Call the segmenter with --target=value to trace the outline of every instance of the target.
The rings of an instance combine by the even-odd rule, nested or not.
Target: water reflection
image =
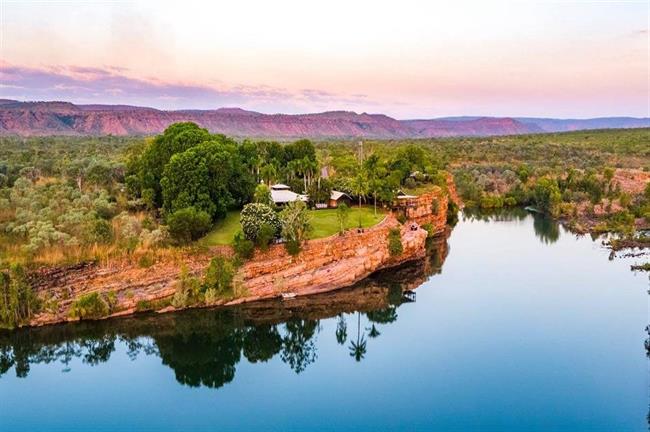
[[[540,241],[546,244],[551,244],[556,243],[560,236],[560,230],[559,223],[550,217],[546,215],[535,214],[534,217],[533,225],[536,237],[540,239]]]
[[[118,344],[125,346],[129,357],[133,360],[142,355],[159,357],[164,365],[172,369],[178,382],[187,386],[218,388],[235,379],[237,364],[244,358],[251,363],[265,362],[277,356],[296,373],[301,373],[318,359],[317,336],[322,330],[320,323],[322,319],[337,317],[335,336],[339,344],[348,346],[350,356],[356,361],[364,360],[368,352],[370,340],[375,340],[381,336],[380,326],[393,324],[398,318],[397,309],[404,303],[415,301],[413,290],[422,284],[430,275],[440,272],[448,250],[447,235],[428,244],[429,255],[424,259],[389,271],[381,272],[350,288],[306,298],[298,298],[288,301],[277,300],[212,310],[196,310],[173,314],[145,316],[97,322],[89,322],[0,333],[0,377],[13,368],[18,377],[27,377],[32,364],[60,362],[63,366],[62,372],[69,372],[72,359],[79,358],[85,364],[92,366],[109,361]],[[354,318],[354,329],[349,335],[347,320]],[[361,315],[366,317],[369,327],[362,326]]]
[[[463,220],[472,221],[495,222],[503,222],[522,221],[531,215],[533,218],[533,226],[536,237],[544,244],[552,244],[558,241],[560,234],[560,224],[555,220],[547,215],[531,212],[521,208],[504,208],[502,209],[485,210],[473,209],[465,209],[463,212]]]

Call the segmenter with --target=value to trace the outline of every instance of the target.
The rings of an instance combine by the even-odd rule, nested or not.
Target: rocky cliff
[[[300,295],[313,294],[351,285],[356,282],[383,268],[395,266],[407,261],[424,257],[427,233],[423,229],[400,224],[391,213],[379,225],[361,232],[353,230],[341,235],[307,242],[300,254],[294,257],[288,254],[282,245],[275,245],[267,252],[258,254],[244,265],[240,271],[245,289],[258,297],[271,297],[284,292],[291,292]],[[388,249],[388,236],[390,229],[399,228],[404,251],[400,256],[391,256]]]
[[[427,233],[419,224],[431,223],[436,233],[443,234],[446,226],[447,198],[441,188],[437,188],[417,199],[418,206],[409,207],[408,222],[401,225],[392,212],[380,224],[365,230],[351,230],[343,234],[306,242],[300,254],[291,257],[282,245],[273,245],[265,252],[259,251],[239,269],[235,278],[236,290],[240,295],[233,300],[219,302],[218,304],[236,304],[278,297],[284,292],[302,296],[330,291],[349,286],[380,270],[425,257]],[[114,316],[130,315],[141,309],[144,303],[148,309],[167,311],[175,310],[167,302],[175,293],[181,267],[185,266],[190,274],[201,276],[215,253],[224,253],[220,250],[212,253],[197,253],[159,259],[151,268],[141,268],[128,259],[108,264],[82,264],[65,268],[41,269],[31,275],[32,285],[47,307],[32,319],[31,324],[36,326],[73,320],[69,317],[70,307],[79,296],[94,292],[113,293],[115,297]],[[388,235],[391,229],[399,229],[403,250],[401,254],[392,257],[388,248]],[[440,204],[431,205],[434,200]]]

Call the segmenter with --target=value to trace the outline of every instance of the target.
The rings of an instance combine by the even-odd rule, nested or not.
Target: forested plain
[[[590,212],[598,217],[593,229],[632,232],[634,219],[648,217],[648,190],[635,194],[616,188],[615,173],[620,170],[650,171],[650,129],[610,130],[486,138],[466,138],[395,141],[296,142],[250,141],[237,142],[194,126],[177,125],[158,137],[4,137],[0,146],[0,258],[5,267],[13,263],[32,264],[55,264],[132,253],[137,250],[191,244],[231,211],[255,200],[256,185],[283,182],[297,192],[308,192],[313,201],[325,201],[332,188],[348,193],[356,203],[388,205],[400,189],[407,193],[425,190],[431,184],[440,183],[439,174],[444,170],[452,172],[458,191],[468,207],[534,206],[570,221]],[[169,222],[176,212],[190,208],[209,218],[198,217],[197,232],[171,232]],[[196,165],[207,171],[190,176]]]
[[[214,244],[232,244],[236,258],[214,257],[202,281],[184,274],[172,303],[181,306],[233,296],[232,278],[237,265],[273,243],[282,242],[290,254],[298,254],[306,240],[357,227],[346,204],[335,210],[314,210],[316,205],[328,202],[332,189],[346,193],[357,210],[359,230],[378,222],[399,193],[418,194],[437,186],[446,189],[450,172],[466,208],[492,210],[504,207],[525,206],[559,219],[578,232],[615,232],[622,241],[638,241],[635,231],[650,222],[650,150],[648,129],[588,131],[567,133],[483,138],[388,141],[333,141],[313,143],[305,139],[292,142],[237,140],[205,130],[192,123],[177,123],[156,137],[3,137],[0,148],[0,318],[4,326],[17,326],[45,304],[31,291],[28,273],[40,267],[127,259],[141,267],[202,252]],[[82,318],[107,315],[111,307],[111,296],[78,299],[71,312]],[[280,208],[272,201],[269,185],[282,182],[295,191],[309,196],[308,202],[296,201]],[[398,238],[388,238],[391,253],[399,253]],[[450,206],[450,222],[459,208]]]

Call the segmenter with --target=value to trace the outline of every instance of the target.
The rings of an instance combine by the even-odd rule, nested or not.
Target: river
[[[629,271],[640,258],[609,258],[609,251],[588,236],[575,236],[544,217],[517,212],[481,217],[463,216],[449,236],[432,243],[428,259],[375,275],[354,287],[314,297],[261,303],[227,309],[205,310],[48,327],[0,334],[0,430],[157,430],[541,430],[647,430],[649,375],[645,348],[649,283],[647,274]]]

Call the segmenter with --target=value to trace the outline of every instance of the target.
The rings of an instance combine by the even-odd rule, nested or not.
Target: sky
[[[168,109],[207,109],[237,107],[268,113],[300,113],[340,110],[386,114],[401,119],[464,115],[582,118],[601,116],[650,116],[650,1],[612,1],[383,1],[330,0],[317,2],[280,0],[180,1],[24,1],[0,0],[0,97],[21,100],[63,100],[78,103],[128,104]]]

